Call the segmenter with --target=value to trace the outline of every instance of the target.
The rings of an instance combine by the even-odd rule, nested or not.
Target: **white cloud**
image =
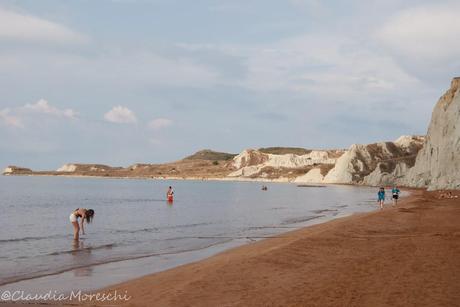
[[[177,46],[194,52],[202,50],[206,52],[212,50],[242,59],[246,72],[245,76],[236,80],[227,80],[249,89],[259,92],[276,92],[283,91],[295,94],[313,94],[326,99],[330,98],[344,100],[351,100],[361,95],[376,95],[380,93],[386,93],[417,84],[418,80],[405,72],[392,58],[377,51],[357,40],[347,37],[323,33],[298,36],[268,44],[247,46],[237,46],[201,44],[181,44]]]
[[[33,104],[27,104],[23,106],[19,107],[11,108],[6,108],[0,111],[0,122],[8,126],[20,128],[24,128],[27,124],[38,120],[36,114],[43,114],[60,118],[76,119],[78,113],[71,109],[60,109],[56,107],[51,105],[45,99],[41,99]]]
[[[154,130],[157,130],[171,126],[173,123],[173,121],[169,119],[165,118],[157,118],[152,120],[148,123],[148,127]]]
[[[376,32],[376,37],[387,47],[395,52],[408,58],[417,58],[423,60],[432,60],[439,61],[448,58],[457,58],[460,53],[460,40],[455,36],[458,29],[460,29],[460,20],[458,12],[460,11],[460,5],[455,4],[450,6],[427,6],[408,9],[400,12],[388,19]]]
[[[136,123],[137,119],[134,113],[129,109],[125,107],[121,106],[116,106],[111,109],[111,110],[106,113],[105,113],[104,117],[107,121],[115,123]]]
[[[0,7],[0,39],[5,39],[21,41],[34,41],[41,42],[64,43],[69,43],[73,44],[78,43],[83,43],[89,40],[85,36],[57,23],[29,15],[15,12]]]
[[[71,109],[62,109],[62,110],[50,105],[47,100],[41,99],[34,104],[26,104],[23,108],[24,110],[47,114],[59,117],[74,118],[76,118],[77,114],[78,113]]]
[[[4,108],[6,109],[0,110],[0,123],[1,123],[7,126],[19,128],[23,128],[24,126],[20,118],[16,116],[10,114],[11,112],[12,111],[8,108]]]
[[[179,56],[165,56],[157,54],[150,50],[134,50],[130,48],[120,48],[106,49],[102,47],[93,53],[89,54],[70,54],[59,51],[22,49],[23,50],[0,50],[0,76],[8,75],[10,79],[19,80],[23,83],[35,85],[40,84],[50,84],[67,87],[71,84],[104,87],[108,86],[120,89],[130,89],[156,86],[165,87],[208,88],[220,83],[220,76],[211,66],[195,62],[191,57]]]
[[[134,51],[133,53],[123,54],[110,53],[99,59],[92,59],[88,65],[93,65],[99,71],[106,71],[107,75],[101,76],[107,80],[118,82],[121,80],[139,85],[144,84],[164,86],[206,87],[214,85],[218,82],[218,74],[207,66],[195,63],[192,59],[183,57],[166,57],[145,50],[143,51]]]

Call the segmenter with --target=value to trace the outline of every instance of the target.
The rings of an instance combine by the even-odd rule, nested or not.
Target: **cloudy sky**
[[[347,148],[351,144],[395,139],[402,134],[425,134],[434,103],[449,85],[451,78],[460,74],[460,41],[457,34],[460,24],[458,1],[370,0],[323,1],[317,0],[78,0],[0,0],[0,168],[12,164],[41,169],[54,169],[66,162],[90,162],[124,166],[137,162],[162,162],[175,160],[203,148],[232,152],[265,146],[293,146],[311,148]]]

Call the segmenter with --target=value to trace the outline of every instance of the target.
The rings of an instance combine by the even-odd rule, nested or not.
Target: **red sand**
[[[128,292],[133,297],[128,306],[460,306],[460,199],[435,199],[436,193],[418,191],[397,208],[389,208],[382,211],[350,217],[310,227],[225,252],[209,259],[121,284],[110,288]]]
[[[437,199],[437,193],[415,191],[413,195],[395,208],[344,218],[292,232],[224,252],[208,259],[110,287],[104,291],[117,290],[123,294],[126,290],[132,298],[126,306],[432,306],[460,306],[460,199]]]

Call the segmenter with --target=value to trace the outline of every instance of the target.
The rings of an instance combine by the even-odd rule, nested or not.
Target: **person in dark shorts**
[[[393,206],[396,206],[398,201],[399,197],[400,190],[396,187],[398,186],[393,186],[392,190]]]

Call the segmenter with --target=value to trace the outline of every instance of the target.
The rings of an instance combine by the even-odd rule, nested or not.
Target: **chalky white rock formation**
[[[426,187],[430,190],[447,189],[460,189],[460,77],[452,79],[451,86],[443,96],[439,100],[434,108],[425,143],[422,149],[417,156],[415,164],[413,168],[409,169],[405,177],[401,182],[404,185],[416,187]]]

